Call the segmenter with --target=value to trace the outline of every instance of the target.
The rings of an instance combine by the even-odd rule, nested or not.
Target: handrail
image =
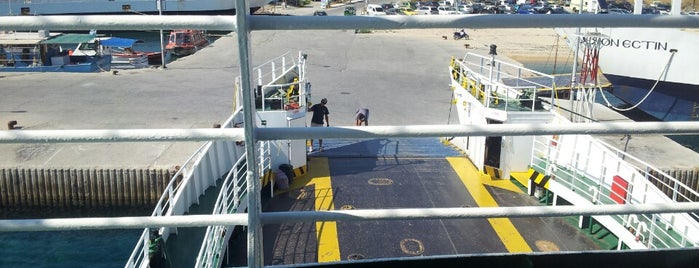
[[[574,195],[579,195],[593,204],[614,204],[618,202],[608,194],[598,194],[603,193],[613,193],[611,180],[608,174],[615,174],[625,176],[630,185],[628,195],[624,199],[624,204],[660,202],[671,204],[680,204],[664,194],[657,187],[638,187],[642,185],[653,184],[649,177],[643,175],[649,169],[655,169],[651,166],[645,169],[634,166],[620,158],[616,152],[616,148],[610,147],[589,136],[581,135],[573,136],[567,135],[558,137],[558,145],[553,146],[551,136],[539,136],[535,139],[533,156],[531,165],[540,170],[546,170],[547,174],[555,177],[554,182],[572,191],[566,193],[558,192],[557,194],[566,199]],[[699,240],[692,240],[692,234],[696,234],[699,224],[687,214],[660,215],[645,213],[638,216],[649,228],[645,229],[645,235],[639,229],[632,232],[644,238],[636,241],[627,241],[627,243],[641,241],[646,247],[661,248],[684,246],[687,240],[697,244]],[[561,144],[574,144],[576,149],[585,151],[584,147],[588,147],[586,156],[591,155],[603,158],[601,168],[595,163],[588,163],[588,159],[580,159],[576,156],[570,156],[560,155],[563,149]],[[686,230],[689,226],[691,233],[675,233],[683,239],[676,240],[669,229],[680,230]],[[627,216],[619,215],[612,217],[620,226],[627,222]],[[590,167],[596,173],[599,168],[603,169],[600,174],[590,173]],[[662,236],[665,240],[652,238]],[[634,178],[633,172],[640,174]],[[572,202],[576,205],[580,205],[580,202]],[[564,138],[569,141],[563,143]],[[671,245],[664,240],[671,241]],[[613,166],[617,170],[611,170]]]
[[[669,178],[680,187],[694,196],[699,200],[699,192],[691,188],[685,184],[677,180],[670,175],[663,171],[658,169],[642,160],[607,143],[599,139],[598,142],[613,151],[620,155],[623,155],[624,158],[629,158],[638,163],[642,165],[651,169],[664,177]],[[644,170],[644,169],[637,167],[638,170]]]
[[[237,188],[238,183],[246,179],[244,172],[246,156],[244,153],[231,168],[223,182],[221,191],[220,191],[213,209],[213,215],[221,215],[230,214],[237,208],[240,203],[240,198],[248,188]],[[214,260],[219,252],[220,254],[221,248],[225,248],[225,242],[230,234],[227,226],[208,226],[205,234],[204,239],[197,256],[195,267],[215,267],[211,265],[218,265],[218,261]],[[221,234],[225,234],[223,237]]]
[[[256,133],[258,140],[335,138],[358,138],[405,137],[436,137],[459,136],[513,136],[583,134],[655,134],[676,135],[692,133],[699,133],[699,122],[693,121],[684,122],[614,122],[592,123],[550,124],[539,123],[535,124],[510,124],[474,126],[450,125],[373,126],[353,127],[355,126],[316,128],[297,127],[285,128],[256,128]],[[133,129],[115,130],[111,129],[99,130],[0,130],[0,143],[70,143],[74,142],[91,143],[181,141],[242,140],[244,137],[242,128],[222,129],[205,128],[201,129]]]
[[[176,179],[181,176],[187,180],[190,176],[183,176],[186,169],[181,168],[173,175],[156,205],[151,215],[152,216],[165,216],[165,213],[170,210],[171,205],[168,204],[173,200],[174,194],[178,191],[178,187],[182,184]],[[148,245],[151,234],[149,229],[144,229],[129,258],[126,264],[126,267],[140,267],[148,256]],[[197,156],[207,147],[208,143],[205,143],[198,148],[193,154],[184,161],[183,167],[188,166],[195,158]]]
[[[635,16],[608,14],[604,15],[585,14],[566,16],[554,16],[542,14],[532,14],[525,16],[507,16],[472,14],[473,15],[411,16],[324,16],[320,17],[300,16],[252,16],[248,18],[251,30],[314,30],[365,29],[418,29],[441,28],[460,28],[467,27],[476,29],[487,28],[535,28],[572,27],[620,27],[637,28],[641,27],[660,28],[699,28],[699,17],[693,16]],[[0,16],[0,30],[30,31],[39,29],[73,31],[88,31],[92,29],[99,29],[104,31],[121,30],[171,30],[185,28],[215,31],[231,31],[237,29],[237,16],[177,15],[173,16],[109,15],[85,15],[81,16],[53,15],[51,16]]]
[[[678,213],[691,211],[699,212],[699,202],[689,203],[667,204],[657,203],[651,204],[607,205],[565,206],[525,206],[503,207],[473,207],[390,209],[380,209],[312,211],[266,212],[261,213],[261,223],[266,224],[313,221],[355,221],[378,220],[397,220],[418,219],[422,220],[441,219],[462,219],[522,217],[553,217],[583,215],[587,216],[600,215],[656,213]],[[6,232],[83,230],[116,229],[132,229],[170,227],[198,227],[214,225],[232,226],[237,225],[247,225],[247,214],[229,214],[227,215],[190,215],[163,217],[152,217],[148,216],[134,217],[88,218],[64,218],[44,219],[0,220],[0,232]]]

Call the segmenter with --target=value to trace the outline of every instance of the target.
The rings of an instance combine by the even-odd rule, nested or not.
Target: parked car
[[[532,7],[537,13],[542,14],[548,13],[550,10],[549,6],[545,4],[540,3]]]
[[[609,14],[632,14],[629,11],[621,8],[611,8],[606,12]]]
[[[373,4],[369,4],[366,8],[368,16],[369,15],[377,16],[380,15],[386,15],[386,13],[382,7],[378,5]]]
[[[322,10],[316,10],[313,14],[313,16],[327,16],[327,15],[326,11]]]
[[[344,16],[352,16],[356,15],[356,11],[355,7],[351,6],[346,6],[344,10]]]
[[[460,5],[458,6],[457,7],[457,11],[461,14],[470,14],[474,13],[474,10],[472,6],[468,5]]]
[[[438,8],[437,6],[438,14],[441,15],[454,15],[459,14],[457,10],[454,7],[450,6],[439,6]]]
[[[517,11],[518,14],[537,14],[539,13],[535,10],[534,10],[532,6],[527,4],[523,4],[518,6]]]
[[[402,13],[406,15],[416,15],[417,13],[414,9],[407,7],[401,7],[397,9]]]
[[[563,6],[556,4],[549,6],[552,13],[561,14],[561,13],[565,13]]]
[[[428,6],[424,5],[426,6],[421,6],[416,10],[417,15],[435,15],[439,14],[437,7],[432,6]]]
[[[398,10],[394,8],[387,8],[389,9],[384,9],[384,11],[386,14],[387,15],[404,15]]]

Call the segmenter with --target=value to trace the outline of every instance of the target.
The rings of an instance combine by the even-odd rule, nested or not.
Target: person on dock
[[[311,127],[321,127],[325,124],[329,128],[329,111],[326,105],[327,103],[327,99],[323,98],[320,103],[315,105],[311,106],[309,110],[313,112],[311,123]],[[323,151],[323,140],[319,139],[318,143],[319,147],[318,147],[320,151]],[[311,138],[309,148],[309,152],[313,152],[313,141]]]
[[[369,111],[368,108],[359,108],[356,112],[355,116],[356,126],[361,126],[363,122],[364,126],[368,126]]]

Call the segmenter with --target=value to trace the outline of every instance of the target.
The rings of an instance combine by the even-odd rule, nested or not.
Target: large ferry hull
[[[649,89],[653,87],[656,81],[654,80],[641,79],[607,74],[606,77],[614,86],[611,92],[616,97],[630,105],[641,104],[637,107],[651,118],[634,118],[637,119],[655,119],[665,121],[681,121],[696,120],[699,112],[699,85],[664,82],[658,82],[654,89],[645,101],[641,102],[645,96],[649,94]]]
[[[0,1],[0,15],[4,16],[9,15],[70,15],[123,14],[158,14],[158,10],[157,1],[149,0],[111,0],[105,1],[83,0],[36,0],[30,1],[14,0]],[[164,0],[164,5],[161,7],[163,14],[208,14],[212,15],[221,14],[234,14],[236,2],[227,0],[189,0],[185,1],[175,0]],[[265,0],[248,0],[248,6],[252,9],[256,9],[263,6],[270,1]]]
[[[670,121],[691,120],[696,117],[696,104],[699,100],[699,76],[693,75],[696,71],[696,64],[699,60],[699,51],[694,46],[699,43],[699,33],[675,29],[635,28],[581,28],[580,57],[585,57],[584,42],[593,40],[585,33],[600,33],[595,42],[600,43],[599,56],[599,69],[613,85],[613,94],[631,106],[638,105],[638,109],[659,120]],[[575,29],[559,29],[559,34],[567,36],[566,40],[572,48],[575,43]]]

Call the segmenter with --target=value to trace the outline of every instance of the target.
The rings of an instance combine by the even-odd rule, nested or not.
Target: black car
[[[313,16],[327,16],[327,15],[326,11],[320,10],[316,10],[313,14]]]

